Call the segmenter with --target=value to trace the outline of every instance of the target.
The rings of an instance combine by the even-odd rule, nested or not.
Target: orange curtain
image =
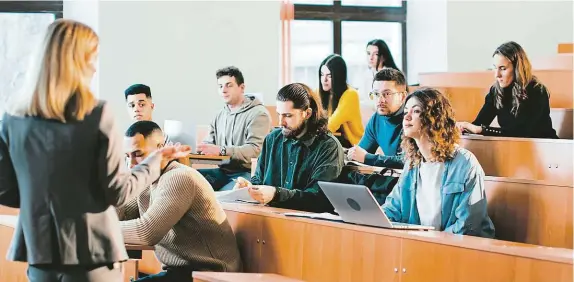
[[[283,0],[281,6],[280,14],[281,26],[281,79],[282,85],[287,85],[285,84],[291,83],[291,31],[290,27],[291,22],[294,18],[294,7],[293,3],[289,0]]]

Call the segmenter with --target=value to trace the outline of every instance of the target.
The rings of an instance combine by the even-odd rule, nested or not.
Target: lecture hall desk
[[[463,281],[467,282],[480,281],[523,282],[546,281],[572,281],[573,249],[553,248],[432,231],[404,231],[383,229],[329,221],[287,217],[282,214],[285,210],[257,205],[224,203],[223,206],[237,237],[247,272],[266,273],[275,273],[285,276],[310,282],[317,281],[399,281],[403,282],[416,281]]]

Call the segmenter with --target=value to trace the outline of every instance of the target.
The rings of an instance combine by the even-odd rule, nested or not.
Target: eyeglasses
[[[395,92],[385,91],[381,93],[375,91],[371,91],[369,94],[369,98],[372,100],[374,100],[378,99],[382,96],[385,98],[387,98],[394,94],[400,94],[405,92]]]

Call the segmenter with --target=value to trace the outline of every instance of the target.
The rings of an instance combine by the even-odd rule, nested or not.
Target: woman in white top
[[[490,238],[494,237],[494,227],[487,213],[487,201],[484,185],[484,171],[474,155],[469,151],[457,145],[460,133],[456,125],[452,108],[448,99],[437,90],[429,88],[423,88],[417,90],[406,98],[404,107],[403,132],[401,147],[405,155],[405,165],[401,177],[383,206],[384,211],[391,221],[432,226],[437,230],[457,234],[471,235]]]

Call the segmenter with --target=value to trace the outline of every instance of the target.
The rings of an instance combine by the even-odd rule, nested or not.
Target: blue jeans
[[[234,180],[238,178],[238,177],[242,177],[249,180],[251,176],[250,172],[246,172],[228,173],[225,172],[219,168],[212,169],[197,169],[207,180],[211,185],[215,191],[223,191],[232,190],[235,184]]]

